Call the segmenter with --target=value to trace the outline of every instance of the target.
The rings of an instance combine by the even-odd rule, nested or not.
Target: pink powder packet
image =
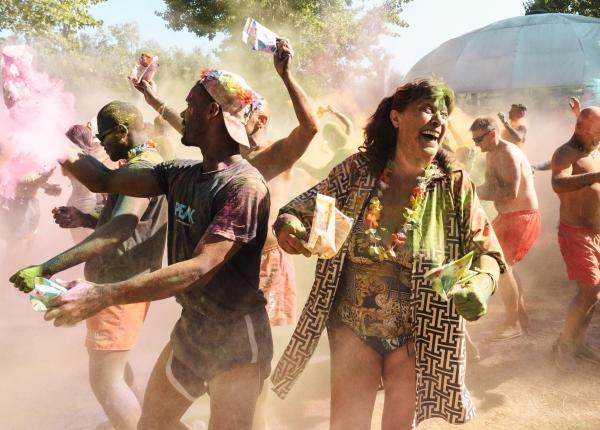
[[[132,71],[128,78],[134,85],[138,85],[142,80],[151,81],[159,66],[158,61],[158,57],[148,53],[143,52],[132,70]]]
[[[251,45],[253,50],[275,54],[277,47],[277,42],[278,36],[268,28],[262,25],[252,18],[247,18],[245,25],[242,32],[242,39],[244,43]]]

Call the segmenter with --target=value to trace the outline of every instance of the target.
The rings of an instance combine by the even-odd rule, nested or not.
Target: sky
[[[400,30],[401,37],[394,39],[385,39],[383,45],[394,54],[394,65],[397,71],[404,74],[422,57],[446,41],[500,20],[525,14],[521,0],[414,0],[404,7],[403,17],[411,26]],[[176,46],[187,50],[197,46],[210,50],[215,47],[214,43],[197,37],[192,33],[185,31],[176,32],[168,28],[164,20],[155,15],[154,11],[162,11],[166,8],[163,0],[109,0],[91,8],[91,12],[95,17],[103,20],[106,25],[130,22],[138,22],[142,40],[156,40],[166,47]]]

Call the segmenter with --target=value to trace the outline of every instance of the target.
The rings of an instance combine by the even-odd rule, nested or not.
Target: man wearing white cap
[[[62,164],[92,191],[124,194],[136,197],[147,197],[166,194],[169,205],[168,234],[169,266],[149,274],[143,274],[122,282],[101,285],[82,281],[74,281],[66,285],[70,290],[54,302],[57,307],[47,313],[46,318],[58,326],[69,325],[86,318],[111,305],[158,300],[175,295],[183,310],[169,341],[158,359],[149,381],[138,429],[165,429],[186,428],[179,420],[194,400],[209,390],[211,398],[210,429],[250,429],[256,401],[264,380],[269,374],[272,355],[272,338],[264,298],[259,289],[259,274],[261,251],[267,234],[270,200],[263,176],[239,154],[239,145],[249,145],[245,127],[256,94],[241,77],[225,71],[207,68],[187,97],[187,107],[182,113],[183,145],[200,147],[204,161],[183,160],[165,162],[153,168],[132,171],[108,169],[96,160],[80,153],[74,153]]]

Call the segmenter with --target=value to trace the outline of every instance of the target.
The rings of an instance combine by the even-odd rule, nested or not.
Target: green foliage
[[[98,27],[103,23],[95,19],[89,14],[88,10],[91,5],[100,3],[107,0],[1,0],[0,5],[0,30],[7,30],[23,36],[30,40],[38,36],[52,37],[58,34],[64,37],[73,37],[77,31],[89,27]]]
[[[523,3],[526,14],[536,10],[544,11],[554,13],[560,13],[575,14],[593,17],[600,17],[600,3],[596,0],[528,0]]]
[[[219,53],[223,65],[231,69],[243,65],[244,70],[238,70],[244,75],[244,71],[252,70],[252,75],[265,76],[272,80],[270,62],[261,54],[252,53],[241,41],[241,33],[246,16],[250,16],[282,36],[289,38],[296,52],[295,65],[302,81],[313,94],[324,94],[334,86],[338,88],[346,81],[363,81],[374,73],[376,62],[383,57],[389,60],[378,46],[380,35],[397,35],[397,28],[408,25],[401,18],[402,6],[410,0],[353,1],[349,0],[230,0],[226,1],[218,0],[205,1],[199,0],[166,0],[167,10],[160,14],[174,30],[186,28],[201,37],[214,38],[217,33],[225,34],[226,38]]]
[[[143,50],[158,56],[160,66],[155,78],[162,96],[168,102],[177,106],[182,105],[187,91],[198,78],[198,71],[209,64],[209,57],[199,49],[189,52],[178,49],[165,49],[155,42],[147,42],[140,39],[138,26],[133,22],[96,30],[91,32],[81,32],[70,38],[65,38],[55,34],[51,37],[36,37],[30,43],[36,51],[35,60],[37,69],[45,71],[51,76],[64,82],[65,89],[76,95],[78,111],[85,117],[94,115],[99,107],[111,100],[117,99],[130,101],[140,99],[141,95],[126,79]],[[10,38],[6,43],[14,43]]]

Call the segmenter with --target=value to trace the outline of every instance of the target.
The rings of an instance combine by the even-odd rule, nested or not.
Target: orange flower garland
[[[417,184],[413,189],[409,200],[409,204],[404,210],[403,214],[404,222],[401,228],[397,231],[388,236],[390,240],[386,241],[388,234],[387,229],[380,226],[381,213],[383,209],[381,201],[382,194],[389,186],[393,164],[393,160],[388,160],[377,182],[378,188],[375,195],[370,199],[366,213],[364,222],[366,227],[365,233],[369,240],[368,253],[371,257],[380,261],[397,258],[396,249],[406,244],[407,234],[411,230],[418,224],[417,215],[421,212],[420,209],[425,197],[427,188],[432,180],[444,176],[436,164],[432,163],[425,168],[423,175],[417,177]]]

